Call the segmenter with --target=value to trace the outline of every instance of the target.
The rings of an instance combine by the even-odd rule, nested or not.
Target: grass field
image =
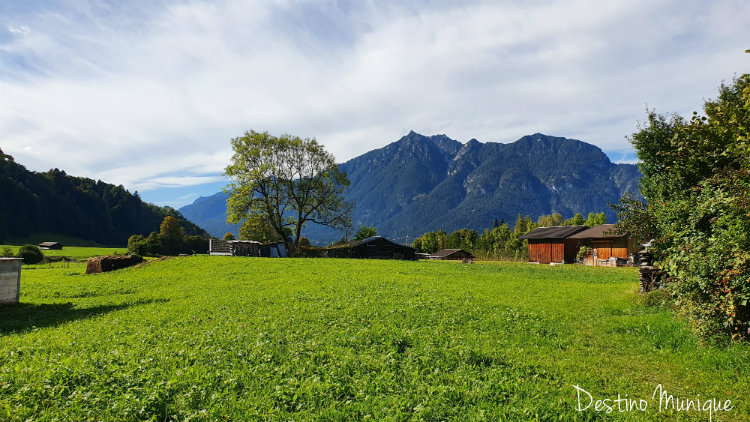
[[[3,239],[3,243],[6,243],[14,245],[33,244],[37,244],[48,241],[55,241],[67,246],[94,247],[101,247],[103,246],[94,241],[57,233],[45,232],[41,232],[22,236],[11,236]]]
[[[646,306],[636,293],[636,270],[502,263],[417,262],[321,259],[271,259],[197,256],[167,260],[105,274],[84,275],[84,265],[27,267],[22,271],[22,305],[0,308],[0,420],[233,420],[301,421],[305,420],[442,421],[684,421],[750,421],[750,346],[704,346],[666,309]],[[679,398],[732,400],[730,411],[661,411],[652,395],[658,384]],[[613,411],[577,410],[576,385],[613,406]],[[619,395],[648,402],[646,410],[619,411],[613,401]],[[580,392],[584,407],[589,398]]]
[[[59,250],[41,250],[45,256],[56,257],[67,257],[76,260],[84,260],[93,256],[98,256],[111,255],[117,253],[123,254],[127,252],[127,247],[118,248],[108,247],[86,247],[66,246]],[[20,247],[21,246],[5,245],[0,245],[0,250],[6,247],[9,247],[15,255]]]

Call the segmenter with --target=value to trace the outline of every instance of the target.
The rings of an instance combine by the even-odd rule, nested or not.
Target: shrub
[[[196,235],[186,236],[183,241],[182,251],[185,253],[196,254],[203,254],[208,253],[209,244],[208,240]]]
[[[145,239],[142,235],[132,235],[128,240],[128,253],[130,254],[145,255],[149,255],[148,245]]]
[[[588,255],[591,250],[590,246],[583,245],[581,246],[580,246],[576,257],[578,260],[582,260]]]
[[[21,247],[18,253],[18,257],[22,258],[25,264],[36,264],[41,262],[44,260],[44,256],[42,252],[39,247],[35,245],[28,244]]]
[[[311,244],[308,238],[304,237],[300,237],[298,244],[299,246],[304,247],[310,247],[311,245]]]
[[[1,257],[14,257],[14,255],[13,250],[9,247],[5,246],[0,254]]]
[[[616,208],[621,219],[619,228],[643,240],[653,239],[651,252],[658,267],[663,271],[665,287],[672,296],[676,310],[687,317],[696,331],[706,340],[714,338],[750,339],[750,223],[750,143],[750,75],[745,74],[729,85],[721,85],[718,99],[706,101],[704,107],[705,117],[695,113],[690,120],[675,115],[670,117],[649,112],[648,124],[633,135],[632,142],[638,153],[642,175],[639,190],[646,201],[637,201],[627,195]]]

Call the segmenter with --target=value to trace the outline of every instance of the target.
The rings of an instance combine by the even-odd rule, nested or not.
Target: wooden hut
[[[430,259],[447,260],[473,260],[474,256],[469,252],[462,249],[444,249],[431,255],[430,254]]]
[[[391,259],[412,260],[416,259],[416,250],[411,247],[398,244],[387,239],[381,236],[373,236],[351,244],[327,249],[326,256],[330,257],[349,258],[374,259]]]
[[[574,226],[564,226],[542,227],[535,229],[519,238],[528,240],[529,262],[535,262],[543,264],[556,263],[571,263],[575,262],[578,249],[578,240],[569,238],[573,235],[586,229],[586,226],[572,225]]]
[[[242,256],[261,256],[261,242],[244,240],[237,240],[227,241],[215,239],[209,239],[209,255]]]
[[[609,266],[626,264],[628,261],[632,261],[632,257],[635,252],[635,244],[631,240],[627,234],[619,233],[615,230],[615,224],[602,224],[580,232],[570,237],[583,244],[590,245],[591,249],[584,259],[584,264],[600,266],[605,265]]]
[[[57,242],[53,242],[49,241],[51,242],[43,242],[39,244],[38,245],[39,248],[43,250],[59,250],[63,249],[63,245],[61,243]]]

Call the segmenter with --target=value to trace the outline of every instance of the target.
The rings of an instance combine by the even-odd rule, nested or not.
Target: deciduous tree
[[[350,226],[353,204],[345,200],[343,193],[350,183],[345,173],[339,171],[332,154],[326,151],[315,139],[301,138],[289,135],[273,136],[266,132],[260,133],[251,130],[231,141],[234,154],[224,173],[232,180],[226,190],[230,195],[228,202],[228,222],[238,223],[257,213],[263,214],[274,230],[284,242],[288,249],[295,250],[301,236],[303,227],[308,223],[319,224],[342,230]],[[287,233],[286,228],[293,229],[293,238]]]
[[[256,213],[248,216],[248,218],[241,224],[239,231],[239,238],[242,240],[252,240],[264,243],[269,242],[278,242],[281,238],[268,221],[263,214]]]
[[[637,151],[643,176],[639,188],[646,201],[641,202],[626,196],[617,208],[622,230],[636,233],[643,241],[653,237],[652,253],[666,274],[666,287],[674,296],[674,304],[704,336],[709,337],[721,332],[729,333],[735,338],[750,336],[750,225],[750,75],[745,74],[728,85],[722,84],[717,99],[705,101],[703,116],[696,111],[689,120],[679,116],[664,116],[649,111],[648,121],[631,139]]]
[[[377,230],[374,226],[369,226],[361,225],[359,229],[355,235],[354,240],[357,241],[372,237],[377,235]]]

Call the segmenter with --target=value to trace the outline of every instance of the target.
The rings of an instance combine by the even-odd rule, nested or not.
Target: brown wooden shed
[[[584,258],[584,263],[588,265],[600,265],[600,263],[609,260],[612,256],[617,260],[627,260],[632,256],[635,251],[635,245],[627,234],[616,232],[616,224],[602,224],[580,232],[570,237],[582,243],[589,243],[592,248],[591,252]]]
[[[542,227],[535,229],[519,238],[528,240],[529,262],[536,262],[544,264],[555,263],[574,263],[578,249],[578,240],[574,239],[570,239],[571,236],[586,229],[586,226],[575,226],[564,226]]]

